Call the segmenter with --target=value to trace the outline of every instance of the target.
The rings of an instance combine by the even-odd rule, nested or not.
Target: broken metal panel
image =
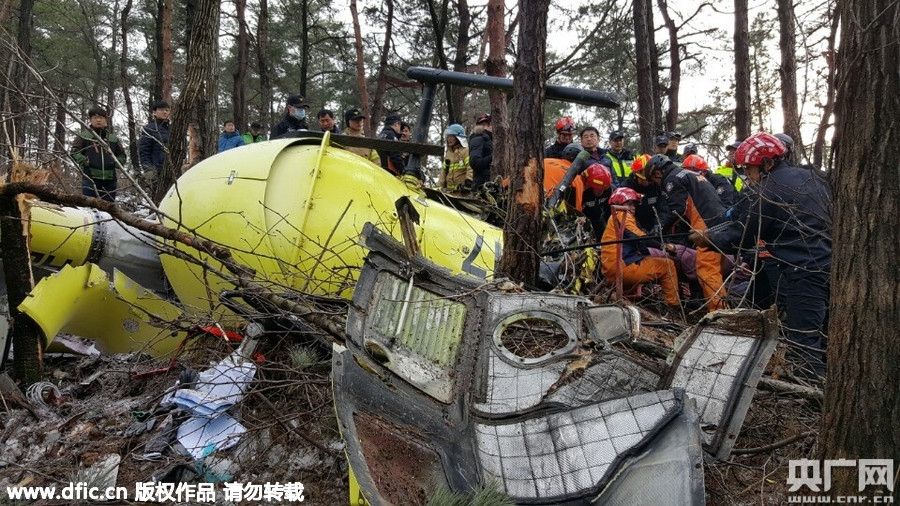
[[[655,391],[659,383],[659,376],[651,371],[635,363],[631,359],[612,349],[603,349],[596,352],[591,365],[584,370],[583,374],[563,385],[546,397],[546,401],[572,407]]]
[[[597,498],[591,502],[595,505],[611,506],[643,504],[701,505],[705,503],[703,460],[700,432],[698,428],[699,420],[694,401],[685,397],[681,416],[674,417],[644,451],[624,462],[621,469]]]
[[[332,361],[336,411],[354,483],[369,504],[424,504],[430,491],[442,486],[456,492],[470,492],[483,483],[494,482],[518,504],[583,503],[597,497],[631,463],[649,453],[692,455],[689,433],[659,449],[657,441],[683,418],[681,389],[654,389],[657,376],[600,344],[598,353],[588,353],[578,345],[599,338],[591,334],[589,320],[607,330],[600,343],[624,334],[636,323],[626,310],[606,311],[612,321],[584,312],[594,306],[585,298],[552,294],[510,294],[473,277],[457,276],[419,257],[409,258],[402,244],[370,227],[365,238],[370,249],[348,314],[346,346],[335,346]],[[644,483],[653,490],[666,490],[672,476],[691,476],[691,469],[663,469],[646,467]],[[422,381],[424,364],[449,375],[443,389],[433,388],[440,383]],[[693,460],[671,459],[667,466],[693,466]],[[692,430],[699,449],[699,427],[693,422],[687,430]],[[572,373],[582,361],[589,364],[580,376]],[[537,346],[516,348],[515,338]],[[457,343],[455,352],[433,346]]]
[[[583,310],[584,319],[591,338],[599,344],[605,345],[636,338],[640,332],[640,314],[635,306],[629,306],[604,305],[588,307]]]
[[[175,351],[185,337],[183,332],[172,335],[171,328],[166,328],[165,323],[173,321],[181,315],[180,309],[143,288],[120,272],[115,272],[111,283],[104,271],[97,265],[91,263],[78,267],[66,266],[56,273],[40,281],[18,308],[38,324],[49,342],[60,332],[72,334],[95,340],[99,350],[108,353],[147,352],[154,356],[165,356]]]
[[[696,401],[704,436],[704,449],[719,459],[728,459],[755,392],[758,381],[775,348],[778,333],[773,311],[763,312],[752,310],[736,310],[713,312],[682,335],[677,343],[672,368],[665,385],[675,388],[684,388],[687,395]]]
[[[484,479],[500,483],[507,494],[516,501],[532,501],[551,502],[566,499],[602,487],[616,468],[619,462],[645,445],[670,420],[680,413],[682,404],[681,393],[665,390],[578,408],[570,411],[531,418],[516,423],[495,425],[479,424],[475,427],[480,462]]]
[[[565,368],[566,363],[558,361],[541,367],[525,368],[511,364],[505,357],[501,357],[492,347],[488,350],[485,402],[474,403],[474,408],[486,414],[504,414],[524,411],[538,405],[542,400],[552,385],[558,381]]]

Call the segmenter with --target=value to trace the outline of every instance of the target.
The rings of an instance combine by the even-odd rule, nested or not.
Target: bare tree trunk
[[[532,286],[536,284],[540,260],[540,244],[542,236],[543,166],[543,110],[545,87],[545,60],[547,29],[547,16],[550,0],[520,0],[519,5],[521,24],[518,37],[517,58],[513,73],[514,86],[513,111],[514,116],[513,125],[516,142],[513,148],[512,166],[510,171],[509,201],[504,229],[504,246],[500,264],[500,271],[512,279]]]
[[[266,122],[266,126],[271,126],[272,116],[272,95],[273,95],[268,61],[269,37],[268,0],[260,0],[259,7],[259,16],[257,22],[257,58],[260,88],[260,98],[262,119]]]
[[[678,29],[675,24],[668,11],[666,0],[657,0],[659,8],[662,14],[668,32],[669,44],[670,76],[670,83],[667,92],[668,109],[665,122],[667,131],[673,131],[677,128],[679,104],[678,99],[680,88],[681,71],[680,66],[680,46],[678,38]]]
[[[116,70],[116,60],[115,56],[118,52],[118,45],[119,39],[117,36],[119,30],[118,25],[119,24],[120,0],[115,0],[111,14],[111,23],[110,30],[111,48],[108,59],[107,78],[107,89],[106,106],[111,122],[116,109],[116,91],[118,87],[118,76]]]
[[[488,92],[491,107],[493,144],[491,171],[491,180],[506,176],[510,155],[510,144],[507,140],[509,130],[507,101],[505,93],[494,90]],[[486,74],[492,76],[506,78],[506,65],[505,56],[507,44],[505,29],[505,0],[489,0],[487,8],[487,26],[489,45],[488,57],[485,63]]]
[[[309,50],[310,48],[308,30],[308,19],[309,15],[308,10],[309,9],[308,0],[300,0],[300,7],[301,39],[300,43],[301,49],[300,74],[299,92],[303,97],[307,97],[307,86],[309,62]]]
[[[465,72],[467,69],[467,55],[471,38],[469,31],[471,28],[471,16],[467,0],[457,0],[458,18],[458,33],[456,41],[454,64],[454,71]],[[465,99],[467,91],[464,87],[456,86],[451,88],[450,109],[454,113],[449,116],[449,123],[462,123],[464,120],[464,111]]]
[[[748,0],[735,0],[735,29],[734,33],[735,55],[735,125],[737,139],[742,140],[750,136],[751,128],[751,96],[749,39]]]
[[[133,104],[130,89],[130,80],[128,72],[128,35],[129,31],[128,24],[129,15],[133,5],[133,0],[127,0],[121,14],[121,35],[120,76],[123,98],[126,107],[128,136],[129,142],[129,159],[133,167],[137,167],[139,161],[138,148],[138,140],[136,132],[136,123]]]
[[[171,103],[172,97],[172,86],[174,75],[174,50],[172,40],[173,8],[173,0],[162,0],[162,9],[160,13],[161,21],[161,68],[162,72],[161,81],[161,98]]]
[[[781,63],[779,70],[781,81],[781,101],[784,118],[783,131],[793,138],[795,144],[794,155],[798,158],[805,155],[800,128],[800,119],[797,94],[797,65],[795,49],[796,41],[793,0],[778,0],[778,16],[780,31],[779,45],[781,56]]]
[[[190,124],[194,121],[201,137],[206,131],[206,104],[210,96],[209,83],[211,71],[210,63],[215,46],[214,40],[218,35],[219,0],[195,0],[189,18],[190,27],[186,58],[185,83],[178,100],[174,105],[169,150],[154,198],[155,202],[159,203],[180,175],[186,155],[187,148],[185,140]],[[205,149],[207,143],[200,138],[199,149]],[[201,152],[200,158],[207,154]]]
[[[653,139],[655,132],[654,115],[654,85],[651,68],[651,59],[655,52],[655,48],[651,48],[652,40],[650,33],[653,27],[646,24],[647,17],[645,11],[649,9],[649,0],[633,0],[633,15],[635,39],[635,49],[637,72],[638,104],[638,122],[641,144],[641,150],[646,153],[652,153]]]
[[[757,131],[761,131],[765,130],[763,113],[761,85],[760,67],[758,54],[759,50],[758,46],[753,48],[752,62],[753,88],[755,92],[756,100],[756,107],[752,107],[751,110],[757,115]]]
[[[247,71],[249,63],[249,40],[247,32],[246,13],[246,0],[235,0],[236,15],[239,26],[237,40],[237,54],[233,76],[232,102],[233,108],[233,119],[239,131],[246,131],[247,126],[246,121],[246,83]]]
[[[426,0],[426,5],[428,9],[433,33],[434,46],[433,65],[442,69],[449,70],[449,67],[445,50],[444,43],[448,20],[449,4],[449,0],[441,0],[439,12],[433,0]],[[443,89],[446,99],[448,117],[453,119],[456,115],[454,108],[455,103],[452,97],[453,85],[444,85]]]
[[[655,25],[653,11],[653,4],[652,0],[646,0],[644,12],[648,36],[648,47],[650,54],[650,66],[653,102],[653,122],[655,130],[661,128],[663,124],[662,107],[662,93],[660,81],[659,66],[659,53],[655,41]]]
[[[819,124],[813,149],[813,165],[818,168],[822,168],[824,160],[824,151],[826,136],[834,109],[835,90],[836,58],[836,37],[840,19],[836,11],[832,13],[832,20],[828,40],[827,51],[825,57],[828,66],[828,70],[826,80],[826,102],[823,108]]]
[[[386,85],[386,75],[391,43],[393,18],[394,0],[385,0],[385,5],[387,9],[385,24],[385,37],[380,56],[379,66],[376,79],[376,87],[372,105],[372,115],[369,119],[371,132],[377,132],[377,126],[382,115],[383,101]]]
[[[17,39],[18,53],[10,56],[8,77],[9,81],[4,88],[4,106],[9,107],[9,115],[3,124],[5,129],[4,142],[10,138],[19,158],[24,156],[26,138],[25,131],[25,114],[27,110],[26,93],[29,81],[29,72],[26,66],[31,54],[32,45],[31,41],[33,26],[33,18],[34,0],[21,0],[19,7],[19,13],[17,23]]]
[[[0,199],[0,258],[3,264],[8,305],[8,313],[12,320],[6,342],[12,344],[16,353],[13,368],[14,375],[26,385],[39,380],[42,373],[42,355],[44,343],[40,331],[27,316],[19,312],[17,308],[34,286],[27,242],[27,235],[20,210],[21,197]],[[30,60],[35,0],[20,0],[17,28],[17,42],[19,54],[12,56],[10,75],[14,81],[6,86],[7,102],[10,106],[11,118],[3,124],[7,137],[13,141],[18,152],[13,155],[13,164],[7,172],[7,183],[15,181],[17,157],[24,155],[25,139],[24,113],[27,107],[25,93],[27,89],[29,72],[26,67]],[[9,349],[3,349],[4,358]]]
[[[834,246],[831,279],[832,293],[829,322],[828,366],[820,457],[828,459],[900,459],[900,349],[896,342],[897,329],[900,325],[900,299],[897,282],[900,277],[900,248],[895,218],[900,212],[900,180],[897,169],[900,165],[900,129],[885,125],[895,125],[900,114],[900,51],[896,48],[900,35],[900,4],[892,0],[842,0],[837,3],[842,25],[839,53],[836,110],[836,130],[840,139],[835,148],[836,163],[832,183],[835,198],[834,221]],[[857,485],[863,485],[855,467],[851,470],[840,468],[832,477],[832,494],[860,495]],[[868,495],[876,494],[879,487],[868,486],[862,493]]]
[[[53,144],[54,162],[51,166],[51,170],[55,175],[56,179],[64,182],[63,187],[66,191],[74,191],[72,178],[67,175],[65,169],[66,165],[64,161],[67,157],[65,149],[65,137],[66,133],[65,122],[67,110],[66,108],[67,92],[62,92],[56,97],[60,100],[55,105],[55,113],[53,139]]]
[[[356,55],[356,80],[362,109],[367,118],[371,118],[371,109],[366,81],[365,64],[363,48],[363,43],[360,26],[357,4],[357,0],[350,0],[350,8],[352,19],[354,34],[354,44]]]

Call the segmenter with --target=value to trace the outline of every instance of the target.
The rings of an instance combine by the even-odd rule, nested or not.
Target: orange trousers
[[[696,271],[698,280],[707,303],[708,310],[712,311],[727,308],[724,301],[726,294],[721,271],[722,255],[714,250],[704,247],[698,247],[696,255]],[[696,231],[705,231],[708,227],[694,205],[693,201],[689,196],[686,208],[686,214],[692,229]]]
[[[696,269],[698,281],[701,287],[704,297],[707,301],[708,310],[712,311],[725,308],[724,298],[726,294],[723,284],[723,280],[721,271],[722,255],[715,251],[704,247],[698,247],[696,251]]]
[[[673,260],[659,257],[646,257],[638,263],[625,265],[623,269],[623,284],[631,286],[654,281],[661,285],[666,303],[671,306],[680,305],[680,301],[676,268]],[[611,281],[615,279],[615,273],[612,271]]]

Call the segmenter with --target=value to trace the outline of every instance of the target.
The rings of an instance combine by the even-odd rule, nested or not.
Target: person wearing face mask
[[[270,139],[275,139],[284,137],[287,133],[302,130],[308,130],[307,118],[308,106],[302,96],[298,95],[290,95],[287,100],[285,116],[272,128],[270,135]]]

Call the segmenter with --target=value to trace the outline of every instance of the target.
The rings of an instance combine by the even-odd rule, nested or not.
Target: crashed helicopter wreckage
[[[764,368],[776,347],[777,327],[773,314],[751,310],[717,311],[683,333],[673,353],[669,372],[662,378],[614,349],[612,343],[634,339],[640,327],[635,308],[597,305],[582,297],[545,293],[506,293],[500,286],[463,274],[454,274],[420,257],[409,258],[400,244],[370,225],[365,232],[369,253],[358,282],[348,318],[346,343],[335,345],[332,359],[335,403],[351,469],[351,504],[422,504],[435,486],[466,493],[483,484],[494,484],[518,504],[591,503],[595,504],[704,503],[703,452],[720,459],[728,458]]]
[[[233,251],[233,258],[275,293],[352,298],[344,343],[334,345],[333,366],[335,404],[351,468],[351,500],[376,504],[415,502],[436,483],[455,491],[469,491],[481,484],[496,484],[517,503],[595,502],[616,503],[639,497],[682,503],[703,503],[702,451],[719,458],[728,456],[776,339],[772,315],[751,311],[713,313],[684,334],[664,378],[612,348],[612,343],[633,339],[640,326],[635,310],[594,304],[582,297],[545,293],[507,293],[492,279],[503,238],[500,229],[426,197],[370,162],[332,144],[331,134],[300,133],[299,137],[255,144],[210,157],[182,175],[160,205],[164,224],[214,241]],[[218,260],[183,244],[170,244],[89,209],[60,208],[38,203],[31,209],[32,250],[37,264],[60,270],[42,280],[19,308],[37,322],[49,340],[62,331],[97,340],[101,349],[110,352],[145,350],[158,357],[175,353],[187,337],[166,326],[184,312],[235,323],[241,307],[227,301],[235,286],[206,266],[220,267]],[[418,142],[424,141],[437,77],[426,72]],[[413,169],[432,147],[424,145],[409,161]],[[403,217],[418,216],[418,227]],[[579,94],[584,103],[598,98]]]

